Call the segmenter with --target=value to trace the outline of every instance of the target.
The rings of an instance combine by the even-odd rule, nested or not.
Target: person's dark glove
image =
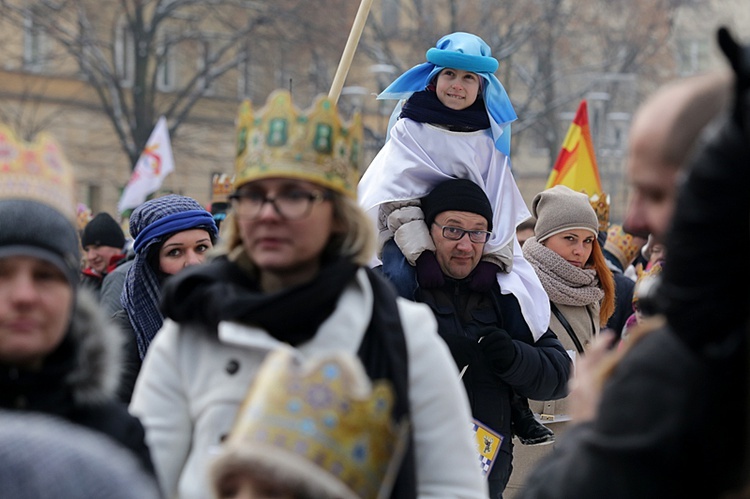
[[[417,280],[420,286],[427,289],[441,287],[444,283],[444,276],[434,253],[430,251],[424,251],[417,259],[415,263],[417,276]]]
[[[477,265],[473,272],[471,280],[469,284],[470,289],[477,292],[485,292],[490,290],[492,286],[497,280],[497,273],[501,270],[496,264],[482,260]]]
[[[496,372],[504,372],[512,365],[516,357],[516,349],[513,341],[508,332],[502,329],[493,326],[483,328],[480,333],[482,336],[478,342],[480,349],[492,368]]]
[[[480,348],[476,340],[459,334],[450,334],[442,337],[449,349],[459,370],[468,365],[476,364],[480,356]]]

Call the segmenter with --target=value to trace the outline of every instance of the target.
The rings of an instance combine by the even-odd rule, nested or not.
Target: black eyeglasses
[[[442,236],[447,239],[457,241],[463,238],[464,235],[468,233],[470,241],[474,243],[486,243],[489,239],[491,235],[491,231],[481,230],[466,230],[458,227],[448,226],[443,226],[434,222],[434,224],[442,229]]]
[[[258,191],[239,191],[229,196],[234,210],[239,218],[249,220],[257,218],[260,214],[264,205],[270,203],[278,215],[287,220],[296,220],[304,218],[309,215],[313,205],[331,199],[330,193],[316,191],[312,192],[300,190],[282,192],[273,197],[268,197],[265,193]]]

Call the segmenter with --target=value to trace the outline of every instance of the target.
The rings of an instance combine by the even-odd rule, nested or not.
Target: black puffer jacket
[[[564,397],[567,393],[567,383],[571,368],[570,358],[556,336],[550,330],[535,342],[522,314],[518,301],[514,296],[501,294],[498,284],[494,284],[489,292],[479,293],[469,289],[467,280],[458,281],[447,278],[444,285],[438,288],[417,290],[417,300],[430,306],[438,322],[438,332],[448,345],[459,369],[468,365],[462,378],[469,398],[473,416],[503,435],[510,435],[511,429],[510,403],[513,390],[522,396],[542,400],[550,400]],[[516,351],[516,356],[511,367],[501,372],[489,363],[482,351],[482,344],[477,342],[488,326],[504,329],[511,335]],[[501,450],[511,452],[511,438],[504,438]]]
[[[127,407],[116,399],[115,393],[120,381],[122,346],[123,341],[119,331],[104,320],[93,297],[87,290],[78,289],[76,307],[70,329],[63,341],[46,359],[41,369],[32,371],[0,364],[0,408],[14,410],[38,412],[54,415],[105,434],[132,451],[147,470],[153,473],[153,469],[143,427],[138,419],[128,413]]]

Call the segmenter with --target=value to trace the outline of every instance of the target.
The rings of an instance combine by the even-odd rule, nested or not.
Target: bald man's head
[[[658,242],[662,239],[671,220],[680,173],[699,141],[701,134],[728,104],[731,94],[731,72],[717,72],[676,81],[663,86],[641,105],[634,117],[630,132],[627,171],[631,191],[628,211],[624,225],[627,232],[644,237],[651,233]]]

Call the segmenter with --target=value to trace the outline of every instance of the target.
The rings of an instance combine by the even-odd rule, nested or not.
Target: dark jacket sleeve
[[[666,330],[651,333],[638,343],[617,368],[605,387],[598,417],[595,421],[572,426],[556,445],[553,453],[540,461],[529,477],[519,497],[523,499],[536,498],[616,499],[621,498],[705,497],[694,493],[700,482],[709,487],[716,486],[715,480],[691,480],[689,466],[708,456],[695,456],[702,451],[694,439],[706,440],[714,438],[697,424],[706,408],[699,404],[690,405],[691,396],[701,385],[705,370],[683,343]],[[685,412],[674,409],[686,406]]]
[[[572,362],[568,354],[554,333],[549,330],[533,344],[517,340],[514,340],[517,355],[511,367],[504,372],[500,373],[502,379],[516,390],[522,396],[537,400],[553,400],[565,397],[568,393],[567,384],[571,374]]]
[[[516,351],[516,358],[510,367],[499,374],[502,380],[514,388],[521,396],[537,400],[553,400],[565,397],[568,393],[567,386],[572,368],[572,362],[564,347],[552,331],[548,330],[534,343],[531,332],[523,316],[519,303],[512,294],[499,296],[495,294],[501,308],[504,327],[514,340]]]
[[[130,402],[136,381],[139,374],[142,363],[138,349],[135,334],[126,311],[120,308],[113,316],[114,322],[123,333],[125,340],[123,347],[122,372],[120,380],[120,384],[117,391],[117,396],[119,400],[126,404]]]

